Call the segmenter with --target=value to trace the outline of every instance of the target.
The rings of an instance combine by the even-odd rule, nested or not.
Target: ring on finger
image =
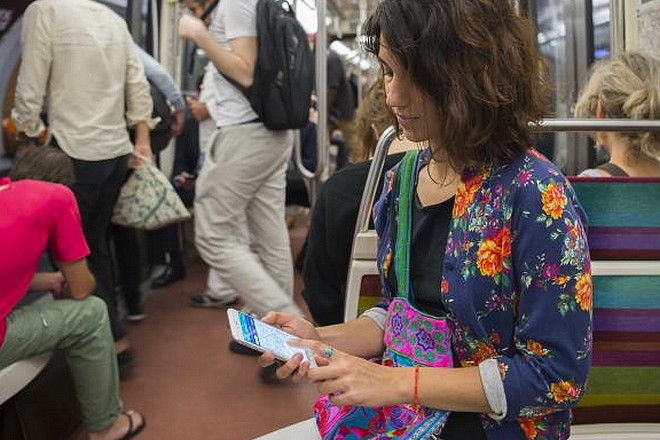
[[[323,357],[327,358],[331,358],[331,357],[334,353],[334,348],[329,346],[324,350],[323,355]]]

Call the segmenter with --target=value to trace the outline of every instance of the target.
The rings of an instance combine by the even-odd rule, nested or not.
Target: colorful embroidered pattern
[[[432,433],[440,433],[450,413],[411,405],[397,405],[389,407],[375,408],[348,406],[337,407],[330,403],[328,396],[323,396],[315,403],[314,411],[319,431],[324,440],[339,439],[343,440],[356,439],[402,439],[411,440],[431,438]],[[445,319],[438,319],[423,315],[408,304],[407,299],[395,298],[389,306],[385,330],[385,342],[386,348],[382,361],[383,365],[394,367],[410,367],[417,364],[426,366],[449,367],[453,365],[451,350],[449,325]]]

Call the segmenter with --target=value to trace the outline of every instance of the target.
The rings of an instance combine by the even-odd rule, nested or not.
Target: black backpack
[[[292,8],[286,0],[259,0],[257,7],[258,54],[252,86],[247,89],[242,89],[263,124],[271,130],[298,129],[303,128],[309,119],[309,110],[311,102],[311,95],[315,80],[314,71],[314,57],[309,45],[305,30],[296,18]]]

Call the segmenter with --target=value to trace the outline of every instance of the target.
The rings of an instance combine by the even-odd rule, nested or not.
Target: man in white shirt
[[[285,174],[293,143],[293,131],[270,131],[261,123],[246,97],[226,77],[247,88],[252,84],[257,56],[256,0],[224,0],[216,7],[208,30],[201,20],[190,15],[183,16],[179,23],[179,37],[195,42],[207,55],[216,68],[213,79],[216,86],[216,122],[220,132],[205,158],[205,162],[197,182],[195,208],[196,244],[202,257],[241,298],[249,309],[260,316],[271,310],[284,311],[300,315],[300,311],[293,301],[293,272],[290,247],[284,212]],[[244,232],[247,225],[248,237]]]
[[[19,131],[29,138],[36,137],[44,127],[39,115],[47,104],[49,129],[54,143],[73,159],[76,178],[74,190],[80,208],[85,236],[91,251],[89,263],[97,281],[96,295],[104,299],[108,307],[113,335],[120,352],[128,345],[117,313],[108,238],[110,221],[119,190],[128,172],[127,164],[136,164],[136,158],[129,158],[133,152],[151,157],[149,130],[156,124],[151,119],[152,103],[142,64],[136,54],[133,41],[125,22],[108,7],[89,0],[37,0],[25,12],[21,39],[22,61],[17,83],[14,108],[12,114]],[[126,126],[136,128],[135,146],[130,141]]]

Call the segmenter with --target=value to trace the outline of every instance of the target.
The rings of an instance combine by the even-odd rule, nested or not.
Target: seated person
[[[0,290],[0,369],[24,358],[58,349],[64,349],[90,439],[129,439],[142,431],[145,425],[144,416],[132,410],[123,411],[119,393],[119,381],[118,368],[106,305],[102,300],[92,295],[96,283],[85,261],[90,251],[83,235],[79,211],[72,190],[61,184],[30,179],[48,178],[58,182],[73,182],[73,165],[61,166],[63,160],[68,159],[62,152],[50,147],[39,147],[27,151],[18,161],[9,177],[0,179],[0,204],[3,208],[3,214],[0,218],[0,240],[3,244],[3,251],[0,255],[0,277],[3,281]],[[53,291],[56,301],[15,307],[29,289]],[[59,268],[59,272],[35,274],[40,255],[49,249]]]
[[[316,323],[324,326],[342,322],[347,275],[356,221],[362,194],[371,163],[368,159],[373,155],[378,138],[383,131],[395,121],[393,114],[385,105],[385,95],[382,78],[372,85],[358,109],[356,117],[357,125],[356,140],[352,143],[359,146],[353,156],[361,162],[349,165],[332,175],[321,187],[314,208],[309,233],[304,247],[305,255],[303,272],[304,282],[303,296]],[[389,150],[384,169],[387,170],[400,161],[405,151],[414,145],[398,137],[394,140]]]
[[[630,52],[616,55],[611,58],[595,63],[591,69],[589,79],[576,104],[574,112],[576,117],[585,118],[609,118],[643,120],[660,120],[660,62],[653,58],[639,53]],[[598,132],[592,135],[597,145],[605,149],[609,155],[609,161],[593,169],[588,169],[582,172],[580,176],[599,177],[626,176],[637,177],[660,177],[660,133],[656,132]]]
[[[301,338],[292,344],[312,350],[319,368],[310,368],[298,352],[275,372],[279,378],[309,379],[321,396],[313,407],[322,439],[487,439],[492,440],[569,439],[572,410],[583,395],[591,363],[592,293],[590,262],[583,221],[584,212],[560,170],[531,148],[532,136],[529,124],[547,114],[547,79],[532,24],[516,10],[514,2],[497,0],[466,1],[382,0],[364,24],[362,35],[366,50],[378,57],[385,85],[387,105],[395,112],[399,128],[410,141],[428,141],[428,148],[409,150],[399,164],[388,172],[373,214],[378,239],[377,264],[383,288],[383,303],[349,322],[317,328],[304,319],[281,312],[268,313],[263,320]],[[259,365],[273,365],[273,353],[264,353]]]

